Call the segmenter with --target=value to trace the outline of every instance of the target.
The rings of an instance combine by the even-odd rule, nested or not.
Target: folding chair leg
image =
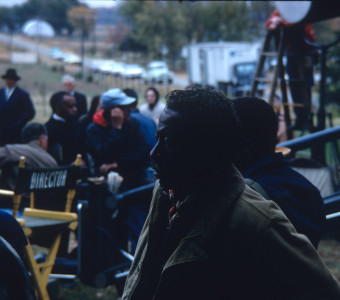
[[[61,239],[61,233],[58,235],[50,248],[45,262],[41,263],[37,263],[34,257],[34,254],[30,243],[28,240],[28,245],[26,246],[25,251],[26,258],[31,274],[38,296],[38,300],[50,300],[47,290],[47,286],[48,280],[54,264],[59,247]]]

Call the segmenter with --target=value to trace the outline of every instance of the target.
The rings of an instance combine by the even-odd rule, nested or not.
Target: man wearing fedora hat
[[[20,132],[24,125],[34,117],[35,111],[32,100],[27,92],[16,85],[20,78],[17,74],[15,69],[8,69],[5,74],[1,76],[5,81],[6,86],[0,89],[0,145],[2,145],[20,142]]]

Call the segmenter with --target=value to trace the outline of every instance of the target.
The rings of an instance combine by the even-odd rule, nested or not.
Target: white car
[[[161,61],[153,61],[147,65],[147,70],[144,79],[146,83],[169,83],[171,84],[173,82],[174,76],[173,72],[169,70],[167,65],[165,62]]]
[[[78,56],[72,53],[66,53],[68,54],[64,54],[63,58],[63,62],[67,64],[81,64],[81,58]]]
[[[112,60],[106,60],[98,63],[97,68],[99,72],[104,73],[112,73],[114,69],[116,62],[115,62]]]
[[[144,68],[137,64],[133,64],[129,65],[126,65],[124,70],[122,74],[122,77],[132,79],[138,78],[142,78],[144,76],[145,72]]]
[[[62,50],[58,47],[53,47],[50,51],[49,53],[51,57],[55,60],[63,60],[64,55],[65,55]]]
[[[93,72],[100,72],[100,69],[101,67],[106,61],[102,59],[89,59],[88,62],[88,66],[91,70]]]
[[[111,71],[112,74],[116,76],[123,76],[124,70],[125,72],[126,64],[121,62],[116,62],[113,67]]]

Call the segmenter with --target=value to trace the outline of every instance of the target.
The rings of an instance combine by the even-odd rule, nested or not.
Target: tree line
[[[161,57],[165,48],[170,58],[177,57],[183,46],[193,42],[228,41],[251,41],[256,40],[264,35],[264,23],[274,8],[269,1],[198,1],[194,2],[188,1],[124,1],[119,4],[118,10],[125,18],[131,27],[130,33],[123,42],[122,50],[126,50],[126,44],[138,45],[140,49],[144,49],[151,58]]]
[[[173,58],[177,57],[181,48],[185,45],[192,42],[225,41],[250,41],[258,39],[263,34],[264,28],[263,24],[273,9],[269,1],[195,1],[120,1],[112,12],[112,23],[117,25],[117,20],[119,20],[118,26],[122,24],[127,25],[129,29],[121,41],[120,50],[125,51],[138,51],[147,53],[150,58],[158,58],[166,53],[168,57]],[[87,36],[91,31],[96,21],[96,12],[90,10],[76,0],[29,0],[23,4],[12,7],[0,7],[0,27],[5,28],[12,32],[19,29],[29,19],[36,18],[48,21],[59,35],[66,30],[70,36],[75,29],[82,29]]]

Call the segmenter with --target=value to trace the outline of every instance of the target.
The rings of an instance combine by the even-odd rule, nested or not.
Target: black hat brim
[[[12,77],[4,75],[1,76],[2,79],[6,79],[11,80],[18,81],[22,78],[21,77],[17,76],[16,77]]]

